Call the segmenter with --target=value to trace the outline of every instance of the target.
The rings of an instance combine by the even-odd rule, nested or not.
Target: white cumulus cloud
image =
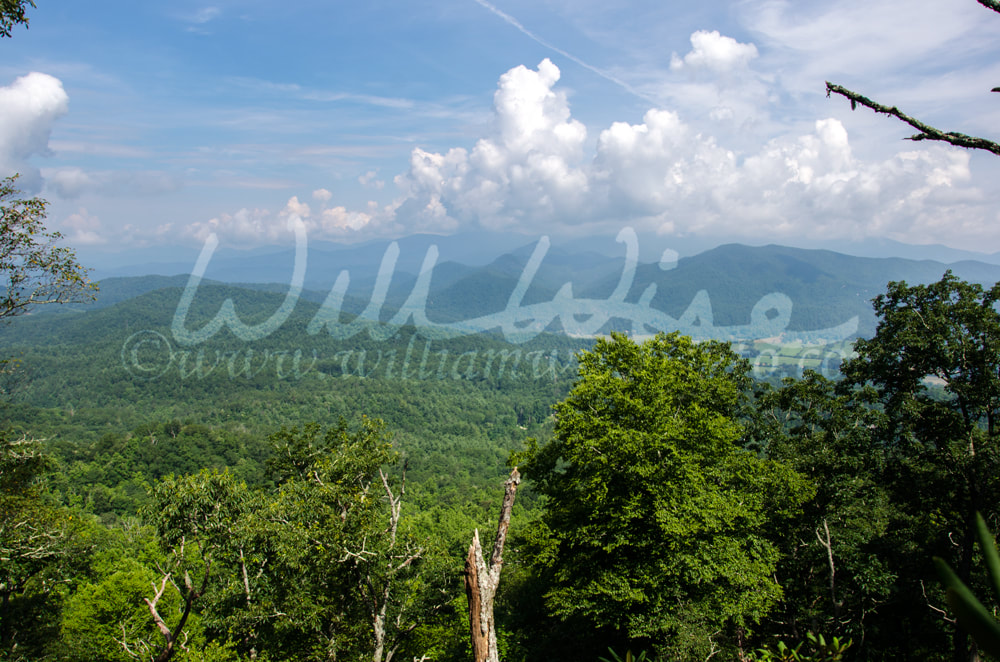
[[[740,43],[730,37],[722,35],[717,31],[697,31],[692,34],[690,38],[692,50],[682,58],[675,54],[671,57],[671,68],[675,70],[686,68],[697,69],[707,69],[719,72],[726,72],[747,67],[750,61],[758,56],[756,45]]]
[[[857,157],[845,126],[835,118],[817,119],[813,124],[758,143],[727,144],[727,138],[704,133],[675,109],[650,108],[638,123],[614,122],[590,141],[585,126],[572,117],[566,93],[557,86],[561,72],[547,59],[535,70],[516,66],[501,77],[494,98],[493,130],[469,147],[459,146],[440,152],[414,148],[407,170],[394,178],[398,194],[390,205],[369,204],[364,210],[325,206],[330,198],[313,195],[322,205],[316,213],[294,196],[281,214],[245,210],[193,226],[194,237],[210,230],[242,239],[270,240],[285,232],[282,218],[292,213],[302,218],[310,232],[326,238],[364,238],[424,231],[449,232],[471,226],[527,232],[615,231],[628,224],[642,230],[745,239],[753,242],[801,239],[889,237],[913,243],[947,242],[956,226],[973,227],[984,212],[984,193],[970,186],[969,153],[942,146],[911,147],[876,160]],[[702,44],[701,57],[733,66],[753,55],[749,48],[709,35],[716,51]]]
[[[476,222],[489,227],[503,227],[578,213],[587,193],[587,176],[581,169],[587,132],[583,124],[571,117],[565,93],[553,88],[560,76],[558,68],[546,58],[534,71],[520,65],[502,75],[494,96],[495,116],[495,134],[478,141],[472,149],[455,148],[444,154],[426,152],[418,148],[412,152],[409,172],[394,179],[405,199],[398,212],[401,216],[415,219],[418,225],[446,227],[445,219]]]
[[[212,234],[224,237],[231,243],[253,245],[263,241],[276,242],[286,241],[287,230],[285,221],[266,209],[253,209],[243,208],[232,214],[224,213],[203,222],[196,222],[189,225],[182,231],[184,235],[203,242]]]
[[[29,163],[32,156],[49,154],[48,142],[55,121],[68,111],[68,96],[59,80],[47,74],[33,72],[16,79],[11,85],[0,87],[0,174],[5,176],[20,172],[22,178],[20,184],[25,189],[36,191],[41,188],[41,175],[38,169]]]
[[[470,151],[456,147],[442,154],[413,149],[408,172],[395,178],[403,194],[395,212],[397,222],[409,229],[447,230],[469,223],[487,227],[508,227],[531,233],[538,227],[572,229],[604,224],[609,229],[626,223],[649,229],[686,233],[738,235],[753,240],[786,239],[804,235],[819,237],[889,236],[910,241],[945,240],[945,228],[934,228],[929,221],[950,198],[972,202],[979,193],[959,188],[970,178],[967,153],[941,147],[904,151],[882,161],[864,162],[854,155],[846,129],[838,119],[817,119],[811,131],[778,137],[745,152],[729,148],[685,121],[675,110],[650,109],[640,123],[616,122],[599,133],[593,153],[585,154],[587,131],[571,114],[565,94],[556,88],[559,70],[546,59],[535,72],[520,66],[502,76],[495,97],[495,135],[479,140]],[[747,62],[756,49],[708,32],[703,39],[694,39],[693,61],[717,68]]]

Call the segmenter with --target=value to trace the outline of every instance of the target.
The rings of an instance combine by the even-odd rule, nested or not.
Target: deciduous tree
[[[809,371],[800,379],[788,378],[776,391],[762,384],[755,400],[751,439],[767,457],[787,463],[812,481],[817,491],[783,532],[779,543],[784,554],[775,573],[785,592],[776,609],[768,615],[766,644],[777,637],[785,641],[802,641],[809,631],[853,641],[853,649],[870,659],[892,659],[885,651],[909,634],[905,621],[885,607],[892,601],[897,572],[888,553],[896,547],[888,532],[898,524],[890,487],[885,480],[886,451],[878,440],[886,418],[873,403],[875,396],[873,389],[853,389]]]
[[[988,288],[962,281],[948,271],[938,283],[912,286],[895,281],[873,302],[879,322],[874,338],[856,343],[857,357],[843,365],[845,377],[855,383],[875,386],[888,421],[880,441],[888,450],[888,467],[895,506],[909,520],[901,541],[914,548],[912,567],[900,569],[915,582],[920,576],[933,580],[932,554],[946,559],[968,585],[972,579],[975,534],[974,513],[980,510],[995,529],[1000,513],[1000,382],[1000,283]],[[969,659],[968,641],[964,632],[954,629],[954,659]]]
[[[16,186],[16,176],[0,180],[0,321],[28,312],[35,305],[84,301],[93,299],[97,287],[88,281],[86,270],[78,263],[73,249],[56,245],[61,238],[60,233],[48,231],[44,226],[46,202],[39,198],[24,199]]]
[[[52,469],[53,461],[42,449],[40,441],[3,432],[0,436],[0,657],[11,651],[19,650],[30,654],[40,642],[32,640],[32,631],[46,624],[33,622],[42,603],[57,596],[57,587],[66,582],[74,569],[71,556],[84,556],[86,545],[77,542],[79,519],[74,520],[72,512],[53,503],[44,492],[42,477]]]
[[[677,658],[713,656],[738,627],[751,627],[777,602],[782,590],[772,576],[780,554],[768,534],[794,514],[812,491],[806,480],[786,466],[745,451],[741,444],[743,429],[739,419],[749,383],[749,366],[723,342],[697,343],[676,334],[658,336],[640,344],[618,333],[597,342],[593,350],[580,355],[580,377],[569,396],[556,406],[555,440],[530,452],[525,474],[547,499],[544,521],[555,541],[550,561],[552,584],[545,598],[550,609],[563,618],[580,618],[612,635],[650,645]]]

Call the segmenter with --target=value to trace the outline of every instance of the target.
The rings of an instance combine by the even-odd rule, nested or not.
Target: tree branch
[[[828,81],[826,85],[828,98],[831,93],[846,97],[851,103],[852,111],[859,104],[878,113],[895,117],[921,132],[907,138],[914,141],[930,140],[945,142],[952,145],[969,149],[979,149],[1000,156],[1000,144],[991,140],[970,136],[956,132],[944,132],[920,121],[904,113],[894,106],[886,106],[864,96]],[[977,0],[982,4],[990,3],[1000,6],[995,0]]]
[[[996,12],[1000,13],[1000,3],[995,0],[977,0],[981,5]]]
[[[157,591],[155,583],[153,583],[155,594],[153,599],[144,598],[155,624],[161,633],[169,643],[172,639],[170,630],[158,612],[156,606],[162,596],[167,584],[170,579],[170,575],[168,574],[163,577],[160,588]]]
[[[818,526],[815,532],[818,541],[822,547],[826,550],[830,574],[829,581],[829,586],[831,602],[834,608],[835,618],[839,619],[842,602],[836,599],[835,580],[835,568],[831,536],[826,517],[823,520],[823,529],[825,533],[825,538],[821,535]]]

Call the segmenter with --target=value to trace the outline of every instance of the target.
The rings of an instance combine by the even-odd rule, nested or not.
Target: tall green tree
[[[292,628],[297,635],[283,638],[282,655],[294,654],[297,659],[365,659],[374,662],[390,662],[422,623],[451,600],[446,587],[451,583],[424,543],[413,538],[401,526],[405,470],[394,479],[389,471],[400,459],[381,420],[365,418],[352,430],[344,420],[324,431],[316,424],[281,431],[272,438],[276,451],[270,463],[280,485],[264,516],[275,534],[271,539],[275,557],[271,573],[283,578],[275,593],[274,604],[289,617],[283,626]]]
[[[552,541],[544,557],[550,585],[544,598],[550,611],[560,617],[587,623],[605,636],[604,642],[648,645],[672,659],[702,659],[732,645],[740,629],[752,628],[775,604],[783,592],[772,576],[780,556],[771,534],[799,510],[812,491],[805,479],[785,465],[743,450],[741,417],[750,381],[748,364],[722,342],[696,343],[675,333],[638,343],[619,333],[598,341],[593,350],[579,355],[580,377],[567,398],[556,405],[555,438],[549,444],[529,450],[525,473],[546,500],[543,523]]]
[[[898,659],[890,651],[896,643],[915,634],[907,629],[913,619],[901,619],[892,604],[898,572],[894,563],[895,544],[890,532],[899,524],[890,484],[886,484],[886,452],[879,439],[886,422],[884,414],[872,404],[876,395],[873,389],[856,389],[809,371],[800,379],[787,378],[778,390],[761,384],[755,398],[751,442],[770,458],[787,463],[812,481],[817,490],[784,532],[780,544],[783,555],[775,574],[785,591],[780,603],[768,616],[760,645],[773,643],[775,638],[789,642],[803,641],[809,631],[853,641],[852,654],[862,654],[868,659]]]
[[[54,465],[52,458],[44,452],[40,441],[0,432],[0,656],[10,655],[12,659],[39,654],[52,634],[46,630],[54,625],[65,587],[78,569],[78,565],[90,550],[79,518],[71,511],[58,505],[46,492],[44,480]]]
[[[899,571],[907,579],[898,589],[913,602],[926,602],[919,580],[933,581],[932,554],[946,559],[966,584],[974,580],[975,511],[981,511],[995,530],[1000,514],[1000,314],[1000,283],[988,288],[962,281],[948,271],[938,283],[911,286],[902,281],[888,284],[887,292],[873,300],[879,323],[874,338],[856,343],[857,357],[843,365],[843,372],[850,382],[874,386],[888,422],[879,438],[887,451],[887,483],[892,486],[894,503],[907,522],[898,529],[900,547],[911,550]],[[964,632],[952,628],[954,659],[968,659],[970,642]],[[938,617],[937,629],[944,629]]]

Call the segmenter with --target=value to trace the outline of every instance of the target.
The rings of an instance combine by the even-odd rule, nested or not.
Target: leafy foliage
[[[936,284],[912,286],[894,282],[873,302],[880,321],[874,338],[856,343],[857,357],[843,366],[847,380],[857,385],[870,384],[876,391],[887,422],[878,432],[878,439],[886,453],[885,484],[889,486],[898,515],[893,534],[894,563],[903,577],[896,585],[898,605],[914,605],[903,621],[912,624],[925,637],[936,631],[942,640],[950,630],[953,649],[964,655],[969,645],[965,633],[945,624],[926,604],[942,603],[939,594],[928,597],[925,579],[934,575],[929,557],[936,555],[951,563],[962,581],[979,588],[983,580],[973,574],[976,532],[974,512],[982,512],[988,521],[998,522],[1000,498],[1000,340],[1000,283],[989,288],[961,281],[948,272]]]
[[[1000,655],[1000,624],[993,613],[986,609],[980,601],[965,584],[943,560],[936,557],[935,561],[939,575],[946,586],[948,603],[957,615],[961,626],[970,632],[981,649],[995,656]],[[1000,600],[1000,555],[997,551],[996,543],[981,515],[977,513],[976,518],[978,538],[995,596]]]
[[[60,233],[46,231],[44,224],[46,202],[40,198],[20,199],[15,176],[0,180],[0,271],[3,281],[2,295],[0,295],[0,320],[24,313],[37,304],[73,302],[92,298],[97,287],[88,282],[85,269],[77,263],[74,252],[68,248],[54,245],[61,237]],[[13,7],[5,0],[0,12],[0,35],[9,36],[9,17],[21,11],[19,22],[27,22],[23,17],[24,2],[15,2]]]
[[[34,0],[0,0],[0,38],[10,38],[12,35],[11,29],[16,25],[23,25],[27,28],[29,21],[26,14],[26,6],[36,7]]]
[[[786,463],[810,479],[817,490],[781,537],[782,558],[776,574],[785,592],[777,608],[769,616],[774,634],[794,640],[811,628],[862,642],[872,639],[874,623],[871,615],[891,601],[897,574],[888,552],[893,546],[887,535],[898,522],[890,487],[886,482],[886,454],[878,440],[878,431],[886,426],[885,416],[873,406],[874,391],[849,389],[812,372],[800,380],[787,379],[781,389],[759,388],[747,441],[771,458]]]
[[[525,357],[518,376],[468,361],[414,379],[398,378],[414,329],[388,340],[317,338],[317,368],[302,380],[244,369],[248,348],[260,362],[301,341],[301,323],[249,347],[221,333],[199,349],[220,367],[210,374],[198,372],[196,352],[174,348],[169,360],[188,360],[171,379],[143,380],[121,367],[121,345],[136,329],[165,324],[177,292],[159,291],[91,313],[23,318],[13,329],[34,375],[18,401],[0,405],[1,414],[17,429],[0,461],[4,523],[30,520],[58,535],[48,557],[0,565],[17,586],[17,573],[29,574],[0,613],[7,651],[29,659],[119,659],[157,656],[171,632],[176,660],[468,659],[459,575],[469,532],[491,528],[506,454],[531,434],[543,440],[514,458],[528,477],[514,512],[497,606],[500,651],[507,661],[594,659],[600,650],[646,650],[646,659],[945,659],[964,648],[943,616],[945,592],[934,585],[930,554],[942,556],[975,594],[987,587],[968,540],[968,507],[981,503],[986,521],[997,521],[998,474],[993,426],[997,345],[996,289],[963,283],[949,274],[939,283],[913,287],[895,282],[875,304],[880,326],[838,383],[810,373],[774,388],[752,383],[749,366],[724,343],[695,343],[674,334],[639,343],[614,334],[581,354],[576,385],[562,369],[533,380]],[[262,292],[240,300],[240,310],[265,319],[275,298]],[[475,351],[466,338],[433,343],[443,362]],[[238,291],[205,287],[206,311],[192,308],[191,325]],[[567,351],[569,341],[541,336],[521,352]],[[0,541],[12,551],[25,527],[7,526]],[[386,415],[386,426],[373,419],[341,419],[363,410]],[[16,445],[28,428],[50,439]],[[482,337],[492,356],[510,347]]]
[[[63,598],[62,585],[80,569],[73,559],[86,554],[87,546],[79,518],[74,521],[73,512],[52,502],[44,491],[42,481],[45,475],[52,467],[52,460],[42,449],[39,440],[13,437],[4,432],[0,437],[0,562],[0,652],[18,651],[31,655],[49,634],[49,613]]]
[[[557,418],[554,441],[529,453],[526,469],[537,490],[546,497],[543,521],[553,539],[547,606],[561,618],[579,617],[628,641],[653,641],[661,650],[666,644],[678,652],[692,645],[715,647],[721,632],[758,622],[782,595],[772,575],[778,560],[778,549],[763,533],[794,515],[811,490],[803,478],[783,464],[755,456],[741,449],[742,426],[738,420],[748,387],[747,364],[722,343],[696,343],[674,334],[658,336],[640,345],[620,334],[598,342],[593,350],[580,356],[580,378],[568,397],[556,406]]]
[[[806,641],[800,642],[793,648],[781,641],[772,647],[759,649],[750,655],[749,659],[753,662],[838,662],[844,659],[845,654],[852,644],[851,640],[841,641],[837,636],[827,640],[822,634],[818,635],[808,632],[806,636]],[[808,644],[807,650],[803,650],[803,646]]]

